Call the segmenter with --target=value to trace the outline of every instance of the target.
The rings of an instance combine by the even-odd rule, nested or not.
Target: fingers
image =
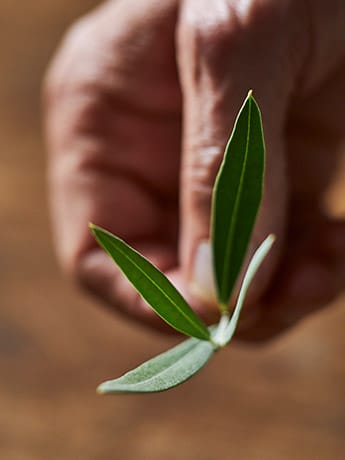
[[[303,91],[307,93],[316,89],[335,72],[339,65],[344,59],[345,44],[344,35],[345,11],[345,6],[344,2],[337,0],[331,0],[326,3],[322,0],[317,0],[302,5],[303,11],[305,18],[305,38],[308,43],[308,48],[306,64],[304,71],[301,75],[297,91]]]
[[[157,315],[140,296],[118,268],[114,264],[107,254],[101,248],[93,248],[84,254],[78,268],[78,279],[81,285],[91,294],[103,302],[103,305],[113,311],[115,307],[117,312],[130,319],[159,331],[170,333],[174,332],[169,326],[160,319]],[[153,263],[163,271],[176,264],[176,252],[173,246],[170,247],[165,244],[161,244],[157,243],[150,245],[146,244],[135,244],[136,249],[143,254]]]
[[[143,2],[141,12],[129,2],[108,2],[105,6],[88,16],[71,29],[49,71],[45,91],[46,134],[49,153],[49,187],[55,243],[60,262],[66,272],[111,306],[140,320],[150,322],[155,321],[147,307],[126,283],[119,272],[97,245],[87,227],[90,221],[104,227],[120,236],[140,250],[163,270],[176,264],[176,252],[173,242],[176,232],[176,200],[179,159],[180,119],[180,100],[175,68],[174,41],[175,12],[173,2]],[[153,44],[158,45],[153,54]]]
[[[345,284],[345,230],[344,221],[325,218],[325,198],[329,185],[333,185],[333,204],[337,203],[342,206],[344,194],[344,166],[340,163],[345,135],[344,126],[344,98],[341,91],[345,73],[343,64],[314,94],[297,99],[290,114],[287,131],[287,158],[290,174],[290,198],[286,244],[282,254],[280,266],[272,281],[270,288],[261,300],[255,315],[249,316],[243,321],[239,330],[239,337],[254,341],[274,338],[280,333],[287,330],[311,314],[329,305],[343,292]],[[338,175],[338,186],[334,187],[334,179]]]
[[[286,223],[289,218],[287,204],[291,197],[295,200],[296,183],[287,179],[286,162],[294,175],[294,161],[300,167],[299,150],[291,162],[291,141],[286,152],[285,129],[293,95],[304,95],[300,87],[311,91],[325,75],[322,59],[339,39],[338,30],[334,40],[317,42],[313,55],[310,25],[303,2],[246,1],[216,0],[211,4],[205,0],[138,1],[108,1],[71,30],[48,75],[46,97],[47,142],[50,153],[50,189],[56,245],[61,262],[67,271],[108,304],[144,322],[155,324],[159,322],[141,299],[137,296],[110,261],[96,246],[87,229],[88,222],[92,221],[123,237],[146,255],[176,283],[193,307],[208,319],[215,317],[215,302],[209,241],[209,223],[212,186],[236,115],[249,89],[253,89],[262,111],[267,151],[267,161],[264,197],[248,256],[270,232],[278,236],[273,252],[260,271],[249,294],[250,314],[244,313],[244,322],[265,319],[259,335],[282,329],[306,308],[314,308],[318,299],[328,300],[338,290],[335,270],[341,250],[324,249],[322,257],[316,250],[324,246],[315,242],[310,251],[305,251],[309,238],[299,252],[283,252],[285,240],[290,244]],[[178,213],[177,196],[181,131],[181,88],[183,95],[183,127],[180,198],[181,203],[179,248],[182,271],[177,268],[176,246]],[[323,103],[323,109],[339,112],[345,105],[338,102],[337,111],[333,102],[339,100],[337,91],[331,104]],[[312,107],[311,113],[324,115],[315,123],[320,127],[329,113]],[[289,305],[299,305],[297,298],[303,299],[303,307],[294,315]],[[343,139],[343,124],[338,116],[337,130],[337,137]],[[264,294],[271,282],[278,287],[268,295]],[[321,2],[315,2],[318,6],[315,25],[319,24]],[[312,64],[311,79],[306,71],[308,58]],[[339,231],[331,224],[324,229],[334,234]],[[284,270],[275,271],[283,256]],[[331,252],[335,254],[331,262],[326,260]],[[341,89],[343,78],[337,78]],[[340,18],[344,8],[339,6]],[[325,283],[316,283],[321,277]]]
[[[253,237],[251,253],[269,233],[276,233],[278,242],[269,260],[260,271],[250,295],[249,302],[255,304],[267,286],[274,271],[284,237],[287,192],[283,137],[283,132],[287,103],[296,73],[297,62],[302,60],[304,56],[297,56],[290,52],[293,45],[289,38],[280,33],[285,12],[278,5],[252,1],[245,4],[220,0],[212,3],[212,8],[207,9],[207,17],[200,14],[206,6],[201,1],[184,1],[180,15],[178,35],[178,62],[183,95],[183,148],[181,190],[181,219],[180,256],[185,277],[195,295],[207,302],[214,303],[214,294],[210,264],[209,233],[211,194],[214,181],[235,117],[249,89],[253,89],[262,111],[267,153],[267,162],[263,203]]]
[[[271,339],[294,326],[309,315],[325,307],[335,300],[343,290],[345,285],[345,221],[324,220],[315,226],[313,232],[307,231],[301,236],[297,245],[289,247],[294,249],[284,252],[284,263],[274,277],[273,289],[263,297],[255,315],[240,325],[238,332],[238,338],[256,342]]]

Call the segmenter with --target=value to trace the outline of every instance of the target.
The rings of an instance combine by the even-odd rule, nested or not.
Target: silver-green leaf
[[[185,300],[163,273],[144,257],[119,238],[107,231],[101,228],[91,224],[90,228],[94,234],[97,241],[115,262],[137,291],[162,319],[178,331],[190,336],[205,340],[209,340],[210,334],[206,326],[190,307]]]
[[[223,310],[225,310],[243,263],[262,196],[264,165],[264,144],[261,117],[258,106],[250,91],[236,119],[234,128],[226,148],[225,154],[214,186],[212,207],[211,226],[214,272],[218,298]]]
[[[115,393],[140,393],[159,392],[167,390],[178,385],[191,377],[205,365],[215,351],[214,346],[209,342],[193,338],[185,341],[173,348],[151,359],[133,370],[114,380],[110,380],[103,383],[98,387],[97,391],[102,394]]]
[[[252,281],[254,277],[260,266],[270,250],[275,240],[275,236],[272,234],[267,237],[256,251],[253,256],[249,264],[242,283],[236,304],[234,311],[232,315],[231,319],[228,324],[223,330],[221,341],[223,346],[229,342],[232,338],[236,329],[239,318],[244,302],[247,292]]]

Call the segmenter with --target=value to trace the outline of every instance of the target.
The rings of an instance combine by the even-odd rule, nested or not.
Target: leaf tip
[[[89,222],[88,225],[89,228],[93,233],[94,231],[97,227],[96,225],[91,222]]]
[[[109,392],[107,386],[107,382],[105,382],[101,383],[98,387],[97,386],[96,393],[100,395],[107,394]]]
[[[272,233],[273,234],[269,234],[267,238],[267,239],[270,243],[272,245],[276,240],[276,235]]]
[[[248,92],[247,98],[250,99],[248,98],[253,98],[253,91],[251,88]]]
[[[97,239],[98,235],[105,232],[104,231],[101,227],[97,226],[99,225],[94,224],[91,222],[89,222],[88,226],[90,231],[91,231],[95,238]]]

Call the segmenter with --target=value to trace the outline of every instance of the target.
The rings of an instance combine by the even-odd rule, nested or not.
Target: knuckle
[[[192,51],[195,58],[200,59],[201,57],[206,66],[217,66],[224,61],[224,57],[229,53],[238,34],[239,24],[238,18],[229,5],[227,1],[217,2],[222,4],[222,8],[216,8],[208,15],[207,20],[200,12],[197,8],[193,11],[187,10],[181,19],[181,23],[179,29],[179,41],[181,45]]]
[[[278,33],[285,10],[281,2],[274,3],[255,0],[248,0],[244,2],[235,2],[228,0],[216,0],[210,11],[202,1],[191,0],[182,11],[177,39],[183,62],[187,68],[194,70],[195,75],[202,70],[206,70],[210,77],[222,81],[231,67],[243,62],[244,57],[249,55],[257,61],[257,55],[264,53],[268,45],[270,36],[275,34],[277,41],[272,43],[272,48],[278,48],[286,39]]]
[[[58,103],[67,94],[87,82],[94,73],[94,60],[92,56],[93,48],[90,44],[94,42],[95,34],[95,30],[92,16],[86,17],[79,20],[70,27],[65,34],[47,70],[43,80],[43,98],[46,103]]]
[[[213,186],[222,156],[222,149],[214,144],[205,144],[196,146],[189,152],[190,154],[184,165],[182,178],[184,187],[189,190],[189,195],[193,208],[208,216],[210,211]]]
[[[195,36],[198,52],[206,58],[210,58],[214,56],[218,59],[224,57],[223,51],[230,46],[233,36],[230,18],[217,18],[214,22],[202,26],[199,24],[195,31],[197,36]]]
[[[67,33],[48,70],[42,85],[42,96],[45,115],[49,126],[60,133],[60,140],[63,141],[61,133],[68,139],[68,134],[73,134],[98,130],[102,126],[106,126],[104,113],[108,107],[109,97],[109,67],[99,51],[98,32],[91,18],[81,20],[72,26]]]

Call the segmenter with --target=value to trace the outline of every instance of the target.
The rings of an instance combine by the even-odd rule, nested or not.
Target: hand
[[[46,79],[46,133],[50,153],[49,180],[56,248],[63,267],[86,287],[110,305],[142,322],[157,325],[161,322],[131,288],[93,239],[88,229],[88,221],[104,227],[123,238],[145,255],[171,278],[194,308],[210,322],[216,318],[208,239],[211,189],[235,116],[250,87],[262,109],[267,151],[266,183],[263,203],[249,253],[271,232],[278,236],[275,249],[260,271],[252,289],[239,335],[252,340],[268,338],[290,326],[307,314],[329,303],[344,286],[345,224],[326,219],[321,207],[323,194],[335,170],[344,138],[345,100],[343,88],[345,77],[345,5],[338,0],[309,2],[262,0],[243,1],[227,0],[144,1],[119,0],[107,2],[72,27],[53,62]]]

